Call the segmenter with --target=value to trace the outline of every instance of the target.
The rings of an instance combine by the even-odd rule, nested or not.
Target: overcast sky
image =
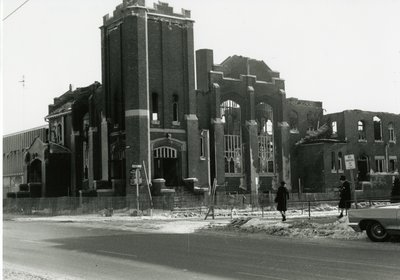
[[[306,100],[321,101],[328,114],[349,109],[357,109],[371,111],[382,111],[400,114],[400,0],[246,0],[165,0],[178,12],[183,8],[191,10],[194,21],[195,49],[205,48],[214,49],[214,63],[220,63],[228,56],[236,54],[262,60],[285,79],[287,96]],[[104,14],[111,13],[122,0],[31,0],[3,22],[3,63],[3,135],[45,124],[44,117],[52,100],[67,91],[70,83],[75,87],[84,87],[96,81],[101,82],[100,28]],[[3,19],[26,0],[3,0]],[[146,5],[152,8],[154,1],[146,0]],[[25,86],[20,82],[24,76]]]

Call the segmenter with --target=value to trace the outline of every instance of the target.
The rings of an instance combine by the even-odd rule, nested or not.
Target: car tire
[[[381,242],[385,241],[389,239],[389,235],[385,229],[380,223],[375,221],[376,222],[373,222],[369,223],[366,229],[367,234],[370,240],[374,242]]]

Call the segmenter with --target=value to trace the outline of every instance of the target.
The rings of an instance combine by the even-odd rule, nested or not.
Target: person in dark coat
[[[339,204],[340,214],[338,217],[339,219],[343,217],[343,212],[351,207],[351,191],[349,182],[347,181],[345,176],[343,174],[340,178],[341,185],[339,188],[339,193],[340,199]]]
[[[281,185],[278,189],[276,196],[275,201],[277,204],[277,210],[280,211],[280,212],[282,216],[282,221],[286,221],[286,217],[285,213],[287,210],[287,201],[289,198],[289,192],[285,186],[286,183],[283,181],[282,180]]]
[[[399,177],[396,177],[394,180],[392,189],[391,193],[391,197],[390,202],[392,203],[396,203],[400,202],[400,181]]]

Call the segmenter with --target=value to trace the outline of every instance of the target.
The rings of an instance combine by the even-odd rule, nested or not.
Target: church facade
[[[194,22],[186,9],[177,14],[168,4],[159,2],[152,8],[145,7],[144,0],[124,0],[111,15],[104,16],[101,28],[102,82],[76,89],[71,88],[49,105],[49,114],[45,117],[49,124],[47,143],[39,139],[25,150],[25,170],[27,174],[35,168],[41,168],[40,174],[58,174],[55,178],[43,177],[39,180],[42,185],[42,196],[77,195],[81,192],[92,192],[121,196],[134,194],[135,188],[132,184],[132,166],[141,168],[141,177],[150,182],[155,179],[163,178],[167,187],[179,187],[190,181],[203,188],[209,188],[215,181],[221,191],[255,193],[273,191],[283,179],[294,192],[299,190],[298,180],[304,167],[304,160],[298,161],[298,145],[311,132],[318,134],[324,120],[322,102],[309,101],[286,97],[284,80],[263,61],[235,55],[229,57],[219,64],[214,63],[213,51],[208,49],[195,50],[193,34]],[[31,165],[31,154],[43,155],[42,164]],[[57,178],[63,178],[65,190],[52,191],[57,185]]]

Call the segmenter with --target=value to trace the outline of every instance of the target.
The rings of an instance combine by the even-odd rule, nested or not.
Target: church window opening
[[[154,148],[153,155],[155,159],[160,158],[177,158],[177,150],[173,148],[169,147],[168,147],[162,146],[164,147],[160,147],[155,149]]]
[[[274,148],[273,117],[273,110],[271,106],[267,104],[262,102],[256,106],[256,119],[258,127],[258,141],[259,151],[258,155],[259,161],[259,173],[274,173]]]
[[[336,158],[335,153],[333,150],[331,153],[331,170],[334,174],[336,171]]]
[[[173,120],[174,122],[178,122],[179,120],[179,105],[178,100],[179,102],[178,95],[174,94],[173,97]]]
[[[381,173],[385,171],[385,160],[384,156],[375,156],[375,172]]]
[[[159,118],[158,113],[158,94],[154,92],[152,94],[152,108],[151,121],[156,122],[158,122]]]
[[[360,120],[358,122],[358,139],[362,141],[365,140],[366,140],[365,124],[364,121]]]
[[[307,131],[310,132],[314,131],[315,130],[317,125],[316,126],[317,120],[317,114],[315,112],[309,111],[307,114],[307,124],[308,126]]]
[[[242,174],[242,150],[241,127],[241,110],[240,105],[235,102],[231,100],[227,100],[220,105],[221,115],[224,125],[224,146],[225,168],[225,174]]]
[[[200,156],[201,158],[205,158],[205,140],[203,136],[201,136],[200,139]]]
[[[391,123],[390,122],[388,126],[389,140],[391,142],[396,142],[395,135],[394,126],[392,122]]]
[[[339,172],[343,172],[344,171],[343,164],[343,157],[342,152],[339,152],[338,155],[338,160],[337,158],[338,162],[338,170]]]
[[[333,135],[337,135],[337,122],[335,121],[334,120],[331,124],[332,129],[332,133]]]
[[[59,123],[57,126],[57,131],[58,141],[56,142],[61,143],[63,142],[62,128],[62,125]]]
[[[295,111],[293,109],[290,113],[289,119],[289,123],[291,132],[298,132],[298,113]]]
[[[373,117],[374,131],[374,137],[375,141],[381,141],[382,139],[382,130],[381,119],[379,117],[375,116]]]
[[[397,156],[389,156],[389,167],[388,165],[389,170],[388,171],[392,173],[397,171],[396,165],[397,163]]]
[[[64,144],[63,137],[64,132],[63,129],[63,118],[61,118],[51,122],[50,129],[50,141],[58,144],[62,145]]]

